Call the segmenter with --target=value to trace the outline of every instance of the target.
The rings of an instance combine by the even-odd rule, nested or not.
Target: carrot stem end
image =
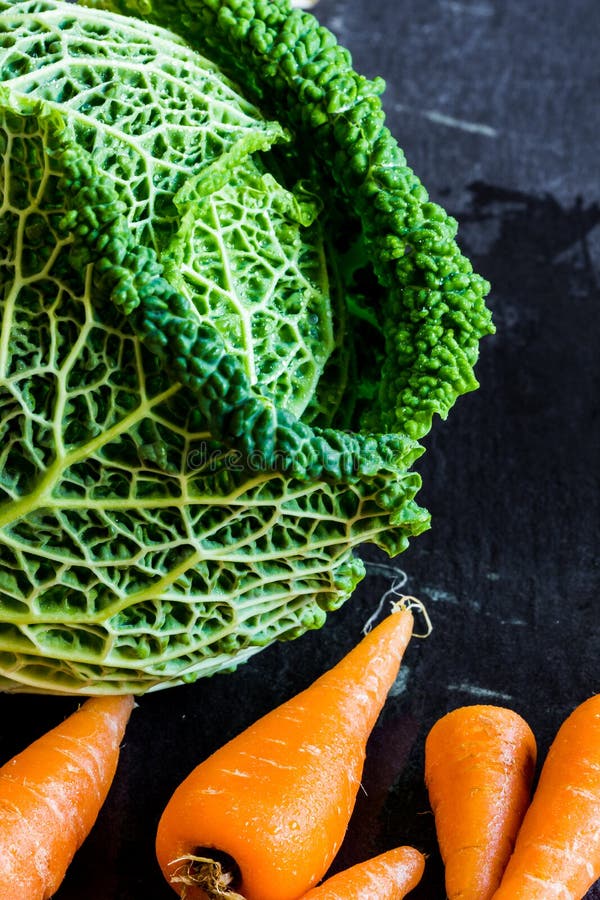
[[[183,855],[172,862],[179,865],[169,880],[174,884],[180,884],[188,887],[202,890],[210,900],[246,900],[243,896],[234,890],[234,886],[239,880],[239,871],[235,871],[236,866],[232,859],[234,872],[223,863],[209,856],[190,854]],[[181,896],[186,897],[185,889]]]

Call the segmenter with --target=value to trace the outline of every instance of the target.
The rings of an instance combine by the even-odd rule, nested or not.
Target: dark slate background
[[[357,69],[369,75],[382,74],[389,85],[384,99],[391,127],[432,196],[460,219],[459,242],[491,283],[497,335],[483,342],[478,370],[481,390],[460,400],[446,423],[437,422],[419,466],[425,482],[420,498],[433,514],[433,527],[394,562],[369,551],[369,576],[350,602],[321,630],[290,644],[267,649],[235,674],[140,698],[128,730],[117,779],[96,826],[72,866],[56,900],[168,900],[172,895],[154,861],[153,840],[157,819],[172,790],[197,762],[262,714],[306,686],[356,643],[363,625],[400,569],[409,578],[404,589],[425,601],[434,626],[429,639],[410,643],[401,676],[373,734],[355,814],[335,867],[350,864],[396,844],[411,843],[429,855],[424,882],[411,896],[433,900],[445,897],[432,817],[423,783],[423,742],[436,718],[458,705],[479,702],[508,704],[525,716],[536,734],[541,760],[561,721],[575,705],[600,689],[597,536],[599,528],[598,303],[600,271],[599,94],[600,17],[596,0],[346,0],[321,0],[314,12],[351,49]],[[74,699],[2,696],[0,748],[3,761],[76,707]],[[600,899],[600,885],[587,896]]]

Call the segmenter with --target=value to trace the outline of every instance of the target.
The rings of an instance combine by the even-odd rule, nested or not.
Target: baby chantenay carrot
[[[414,620],[409,607],[397,605],[392,613],[366,634],[352,651],[305,690],[273,710],[199,764],[174,792],[160,819],[156,840],[157,858],[165,877],[178,894],[191,900],[241,897],[245,900],[296,900],[323,878],[342,841],[354,805],[365,758],[366,743],[397,674],[403,654],[412,635]]]
[[[304,895],[302,900],[401,900],[419,883],[424,869],[425,859],[419,851],[409,846],[401,846],[333,875],[324,882]]]
[[[494,894],[513,848],[517,833],[530,800],[536,760],[536,742],[531,729],[517,713],[507,708],[490,705],[470,705],[454,709],[436,722],[428,733],[425,744],[425,779],[434,816],[438,842],[445,869],[446,894],[449,900],[489,900]]]
[[[42,736],[0,768],[0,900],[47,900],[56,892],[74,855],[93,826],[113,780],[119,756],[120,744],[135,701],[128,695],[91,698],[59,725]]]
[[[580,704],[561,725],[544,761],[533,799],[520,828],[515,847],[493,900],[581,900],[600,875],[600,693]]]

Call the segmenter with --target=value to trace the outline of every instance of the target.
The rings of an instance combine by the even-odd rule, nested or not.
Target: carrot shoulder
[[[517,713],[500,706],[473,705],[455,709],[436,722],[425,740],[425,778],[434,815],[439,847],[445,868],[446,891],[449,900],[489,900],[497,887],[514,845],[515,838],[529,801],[536,757],[536,743],[530,728]]]
[[[600,875],[600,693],[578,706],[562,724],[551,746],[541,771],[537,788],[520,830],[515,847],[494,900],[580,900]]]
[[[113,779],[119,754],[119,747],[133,704],[132,696],[100,697],[87,700],[77,711],[55,728],[45,734],[0,768],[0,897],[4,900],[46,900],[57,890],[75,853],[93,826]]]
[[[338,873],[304,895],[303,900],[402,900],[419,882],[422,876],[425,861],[423,855],[413,847],[403,846],[386,852],[378,856]]]
[[[413,615],[406,609],[393,612],[365,637],[345,658],[300,694],[275,709],[204,761],[182,782],[167,805],[158,826],[156,848],[159,865],[174,889],[188,898],[240,896],[250,900],[295,900],[320,880],[326,872],[342,840],[355,801],[364,762],[366,742],[396,675],[413,627]],[[206,884],[207,864],[195,863],[190,857],[217,858],[222,852],[232,859],[230,888],[240,893],[220,893]],[[192,888],[202,882],[204,892]]]

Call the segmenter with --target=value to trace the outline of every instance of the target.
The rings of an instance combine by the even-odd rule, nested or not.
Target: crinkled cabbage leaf
[[[350,596],[365,570],[355,548],[370,541],[395,556],[430,520],[414,499],[421,481],[411,469],[434,412],[444,417],[458,394],[476,386],[472,370],[480,337],[492,329],[483,299],[488,288],[454,244],[455,223],[429,201],[382,123],[375,98],[381,87],[354,74],[348,56],[309,14],[289,10],[285,2],[163,4],[156,8],[88,9],[53,0],[0,4],[0,688],[61,693],[144,692],[232,668],[275,639],[291,639],[314,627]],[[323,73],[331,56],[340,80],[329,100]],[[303,58],[302,81],[281,47]],[[184,38],[162,29],[170,20],[181,25]],[[352,111],[364,116],[358,137]]]

